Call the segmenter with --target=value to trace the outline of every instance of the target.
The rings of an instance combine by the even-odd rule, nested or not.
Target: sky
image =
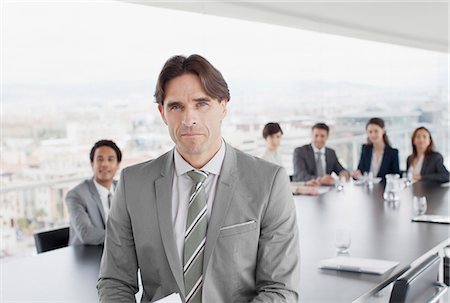
[[[436,83],[448,76],[448,58],[443,54],[422,50],[266,24],[193,13],[176,11],[116,1],[25,1],[4,1],[2,5],[2,69],[3,85],[65,85],[119,82],[154,83],[163,64],[171,55],[199,53],[212,62],[224,75],[226,79],[240,80],[289,81],[321,80],[335,82],[354,82],[391,87],[420,89]]]

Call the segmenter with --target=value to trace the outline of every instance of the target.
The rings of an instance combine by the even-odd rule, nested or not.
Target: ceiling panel
[[[361,39],[377,41],[413,47],[442,52],[448,52],[448,38],[449,34],[448,25],[449,5],[448,1],[429,2],[398,1],[394,2],[387,1],[373,2],[364,1],[354,2],[340,2],[336,1],[326,2],[288,2],[250,1],[246,2],[238,1],[203,1],[199,2],[187,1],[125,1],[134,3],[166,8],[254,21],[352,37]]]

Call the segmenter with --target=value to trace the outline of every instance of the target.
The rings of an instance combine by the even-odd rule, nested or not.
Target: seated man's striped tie
[[[207,224],[207,198],[203,184],[208,175],[205,171],[193,170],[187,173],[194,182],[189,201],[189,205],[186,226],[184,250],[184,276],[186,300],[187,303],[202,302],[203,268],[204,250],[206,238]]]

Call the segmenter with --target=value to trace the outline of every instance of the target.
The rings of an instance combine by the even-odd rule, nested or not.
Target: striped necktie
[[[204,250],[206,238],[207,224],[207,200],[205,190],[203,184],[208,175],[205,171],[193,170],[186,173],[194,182],[189,201],[188,215],[186,225],[184,249],[184,267],[183,265],[186,300],[187,303],[194,303],[202,302],[203,266]]]

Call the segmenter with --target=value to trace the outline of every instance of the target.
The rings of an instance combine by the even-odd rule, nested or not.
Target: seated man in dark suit
[[[325,143],[329,136],[329,127],[324,123],[317,123],[312,128],[312,143],[295,149],[293,158],[294,170],[293,181],[307,181],[316,180],[315,185],[334,185],[334,180],[330,173],[334,172],[340,176],[344,176],[348,182],[350,176],[349,174],[338,161],[335,151],[333,149],[325,147]]]
[[[70,245],[76,245],[80,244],[95,245],[103,244],[105,236],[105,225],[113,195],[117,182],[113,180],[121,161],[122,155],[120,150],[114,142],[109,140],[99,140],[92,148],[90,154],[90,160],[94,175],[93,178],[87,179],[68,192],[66,199],[67,206],[70,216]]]

